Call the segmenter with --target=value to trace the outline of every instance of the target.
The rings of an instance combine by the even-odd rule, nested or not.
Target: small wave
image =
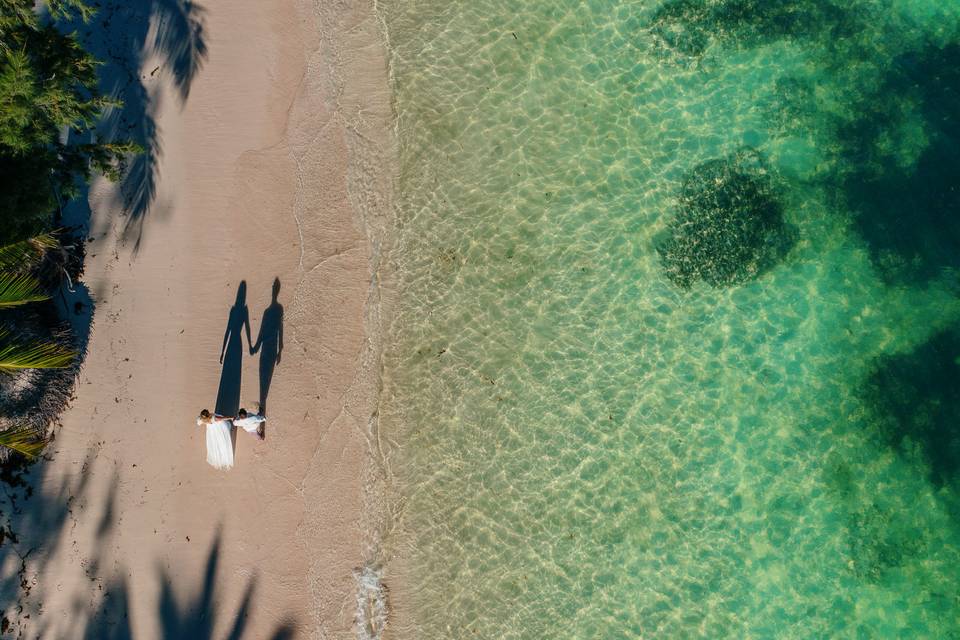
[[[382,581],[382,571],[369,565],[360,570],[354,571],[354,576],[357,582],[357,611],[356,615],[357,637],[361,640],[380,640],[386,625],[388,612],[386,588]]]

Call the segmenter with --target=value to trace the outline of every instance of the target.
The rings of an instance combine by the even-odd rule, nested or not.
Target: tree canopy
[[[68,334],[50,299],[66,270],[49,256],[66,252],[50,232],[59,224],[57,212],[95,172],[118,179],[125,156],[137,148],[129,142],[97,141],[95,129],[104,110],[115,104],[98,91],[97,60],[85,50],[70,26],[87,22],[94,13],[87,0],[0,0],[0,388],[0,461],[6,458],[6,450],[16,450],[28,457],[36,456],[43,447],[50,410],[42,410],[44,396],[53,388],[51,378],[42,376],[44,369],[71,369],[76,359]]]
[[[74,33],[67,33],[59,26],[70,21],[87,21],[93,14],[93,9],[83,0],[49,0],[39,11],[32,0],[0,0],[0,242],[19,241],[49,227],[53,210],[76,194],[77,185],[96,171],[113,178],[118,177],[124,156],[136,147],[126,142],[95,141],[94,129],[101,112],[113,103],[98,92],[97,60],[83,48]]]

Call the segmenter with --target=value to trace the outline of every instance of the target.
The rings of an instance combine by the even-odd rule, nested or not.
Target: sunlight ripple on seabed
[[[387,437],[403,444],[392,464],[403,499],[405,537],[393,544],[407,565],[416,638],[776,637],[960,637],[960,450],[957,356],[960,306],[956,180],[960,163],[960,4],[908,0],[889,10],[867,0],[540,2],[381,2],[390,41],[400,149],[397,214],[398,303],[387,348],[380,420]],[[704,233],[709,255],[690,247]]]

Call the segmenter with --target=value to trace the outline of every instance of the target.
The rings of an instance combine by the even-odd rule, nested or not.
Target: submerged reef
[[[932,45],[894,57],[872,89],[858,95],[852,117],[840,120],[834,128],[841,152],[838,186],[839,204],[853,212],[854,227],[868,245],[874,263],[886,282],[923,284],[946,271],[960,270],[960,42],[945,46]]]
[[[820,70],[808,76],[776,78],[774,95],[766,106],[773,129],[782,135],[819,136],[817,147],[826,155],[819,178],[837,211],[849,211],[852,229],[864,240],[879,274],[889,284],[924,285],[936,277],[954,277],[960,269],[960,42],[956,37],[920,36],[900,24],[877,22],[877,8],[859,0],[844,4],[834,0],[668,0],[653,12],[649,25],[658,47],[672,55],[699,60],[714,43],[724,47],[754,47],[782,40],[801,39]],[[956,34],[960,25],[948,27]]]
[[[855,12],[829,0],[671,0],[661,5],[654,13],[651,20],[651,31],[662,49],[693,58],[701,57],[713,41],[727,45],[755,46],[781,39],[823,36],[834,38],[850,35],[857,29]]]
[[[847,536],[846,545],[846,567],[853,575],[862,580],[873,583],[881,581],[889,570],[905,565],[924,552],[929,544],[929,534],[916,524],[915,519],[917,514],[902,508],[897,502],[897,496],[886,495],[875,487],[862,486],[862,477],[847,456],[834,452],[825,461],[823,477],[826,486],[840,508],[839,514],[843,521]]]
[[[849,215],[851,228],[863,241],[880,276],[889,285],[925,286],[934,279],[955,279],[960,267],[960,41],[933,42],[923,37],[904,42],[905,35],[889,28],[874,39],[844,43],[848,49],[834,59],[822,56],[822,69],[815,76],[778,78],[765,110],[773,128],[779,135],[814,136],[825,159],[818,177],[834,209]],[[878,41],[893,51],[878,50]]]
[[[866,409],[864,425],[870,440],[878,447],[893,450],[917,475],[928,482],[939,500],[954,519],[960,518],[960,503],[957,499],[957,489],[960,485],[960,386],[960,325],[937,333],[910,352],[883,356],[876,360],[859,393]],[[889,486],[864,484],[848,456],[835,455],[826,461],[825,481],[843,507],[849,539],[850,568],[856,576],[872,582],[880,581],[888,572],[930,552],[927,547],[935,542],[930,529],[926,526],[922,508],[916,510]]]
[[[711,13],[705,0],[675,0],[663,4],[654,14],[651,21],[651,30],[659,45],[665,49],[690,57],[700,57],[711,43],[710,19]]]
[[[794,233],[784,222],[782,205],[770,172],[760,153],[752,148],[743,148],[725,158],[709,160],[695,167],[686,177],[681,188],[676,216],[657,248],[666,276],[680,288],[689,288],[699,278],[716,288],[744,283],[757,277],[782,259],[794,242]]]
[[[848,545],[848,553],[851,561],[847,567],[856,577],[872,582],[877,582],[890,570],[902,566],[925,551],[927,541],[923,531],[914,526],[909,513],[902,513],[896,509],[882,506],[868,499],[865,504],[850,508],[846,515],[846,527],[849,534]]]
[[[878,360],[864,387],[863,397],[872,414],[870,429],[881,444],[892,447],[904,458],[922,468],[935,488],[955,487],[960,479],[960,348],[960,327],[937,334],[910,353],[887,356]]]

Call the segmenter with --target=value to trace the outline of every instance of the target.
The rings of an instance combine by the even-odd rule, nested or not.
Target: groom
[[[259,413],[255,414],[249,414],[244,408],[240,408],[237,415],[233,420],[234,425],[242,428],[249,433],[254,434],[261,440],[265,440],[265,417]]]

